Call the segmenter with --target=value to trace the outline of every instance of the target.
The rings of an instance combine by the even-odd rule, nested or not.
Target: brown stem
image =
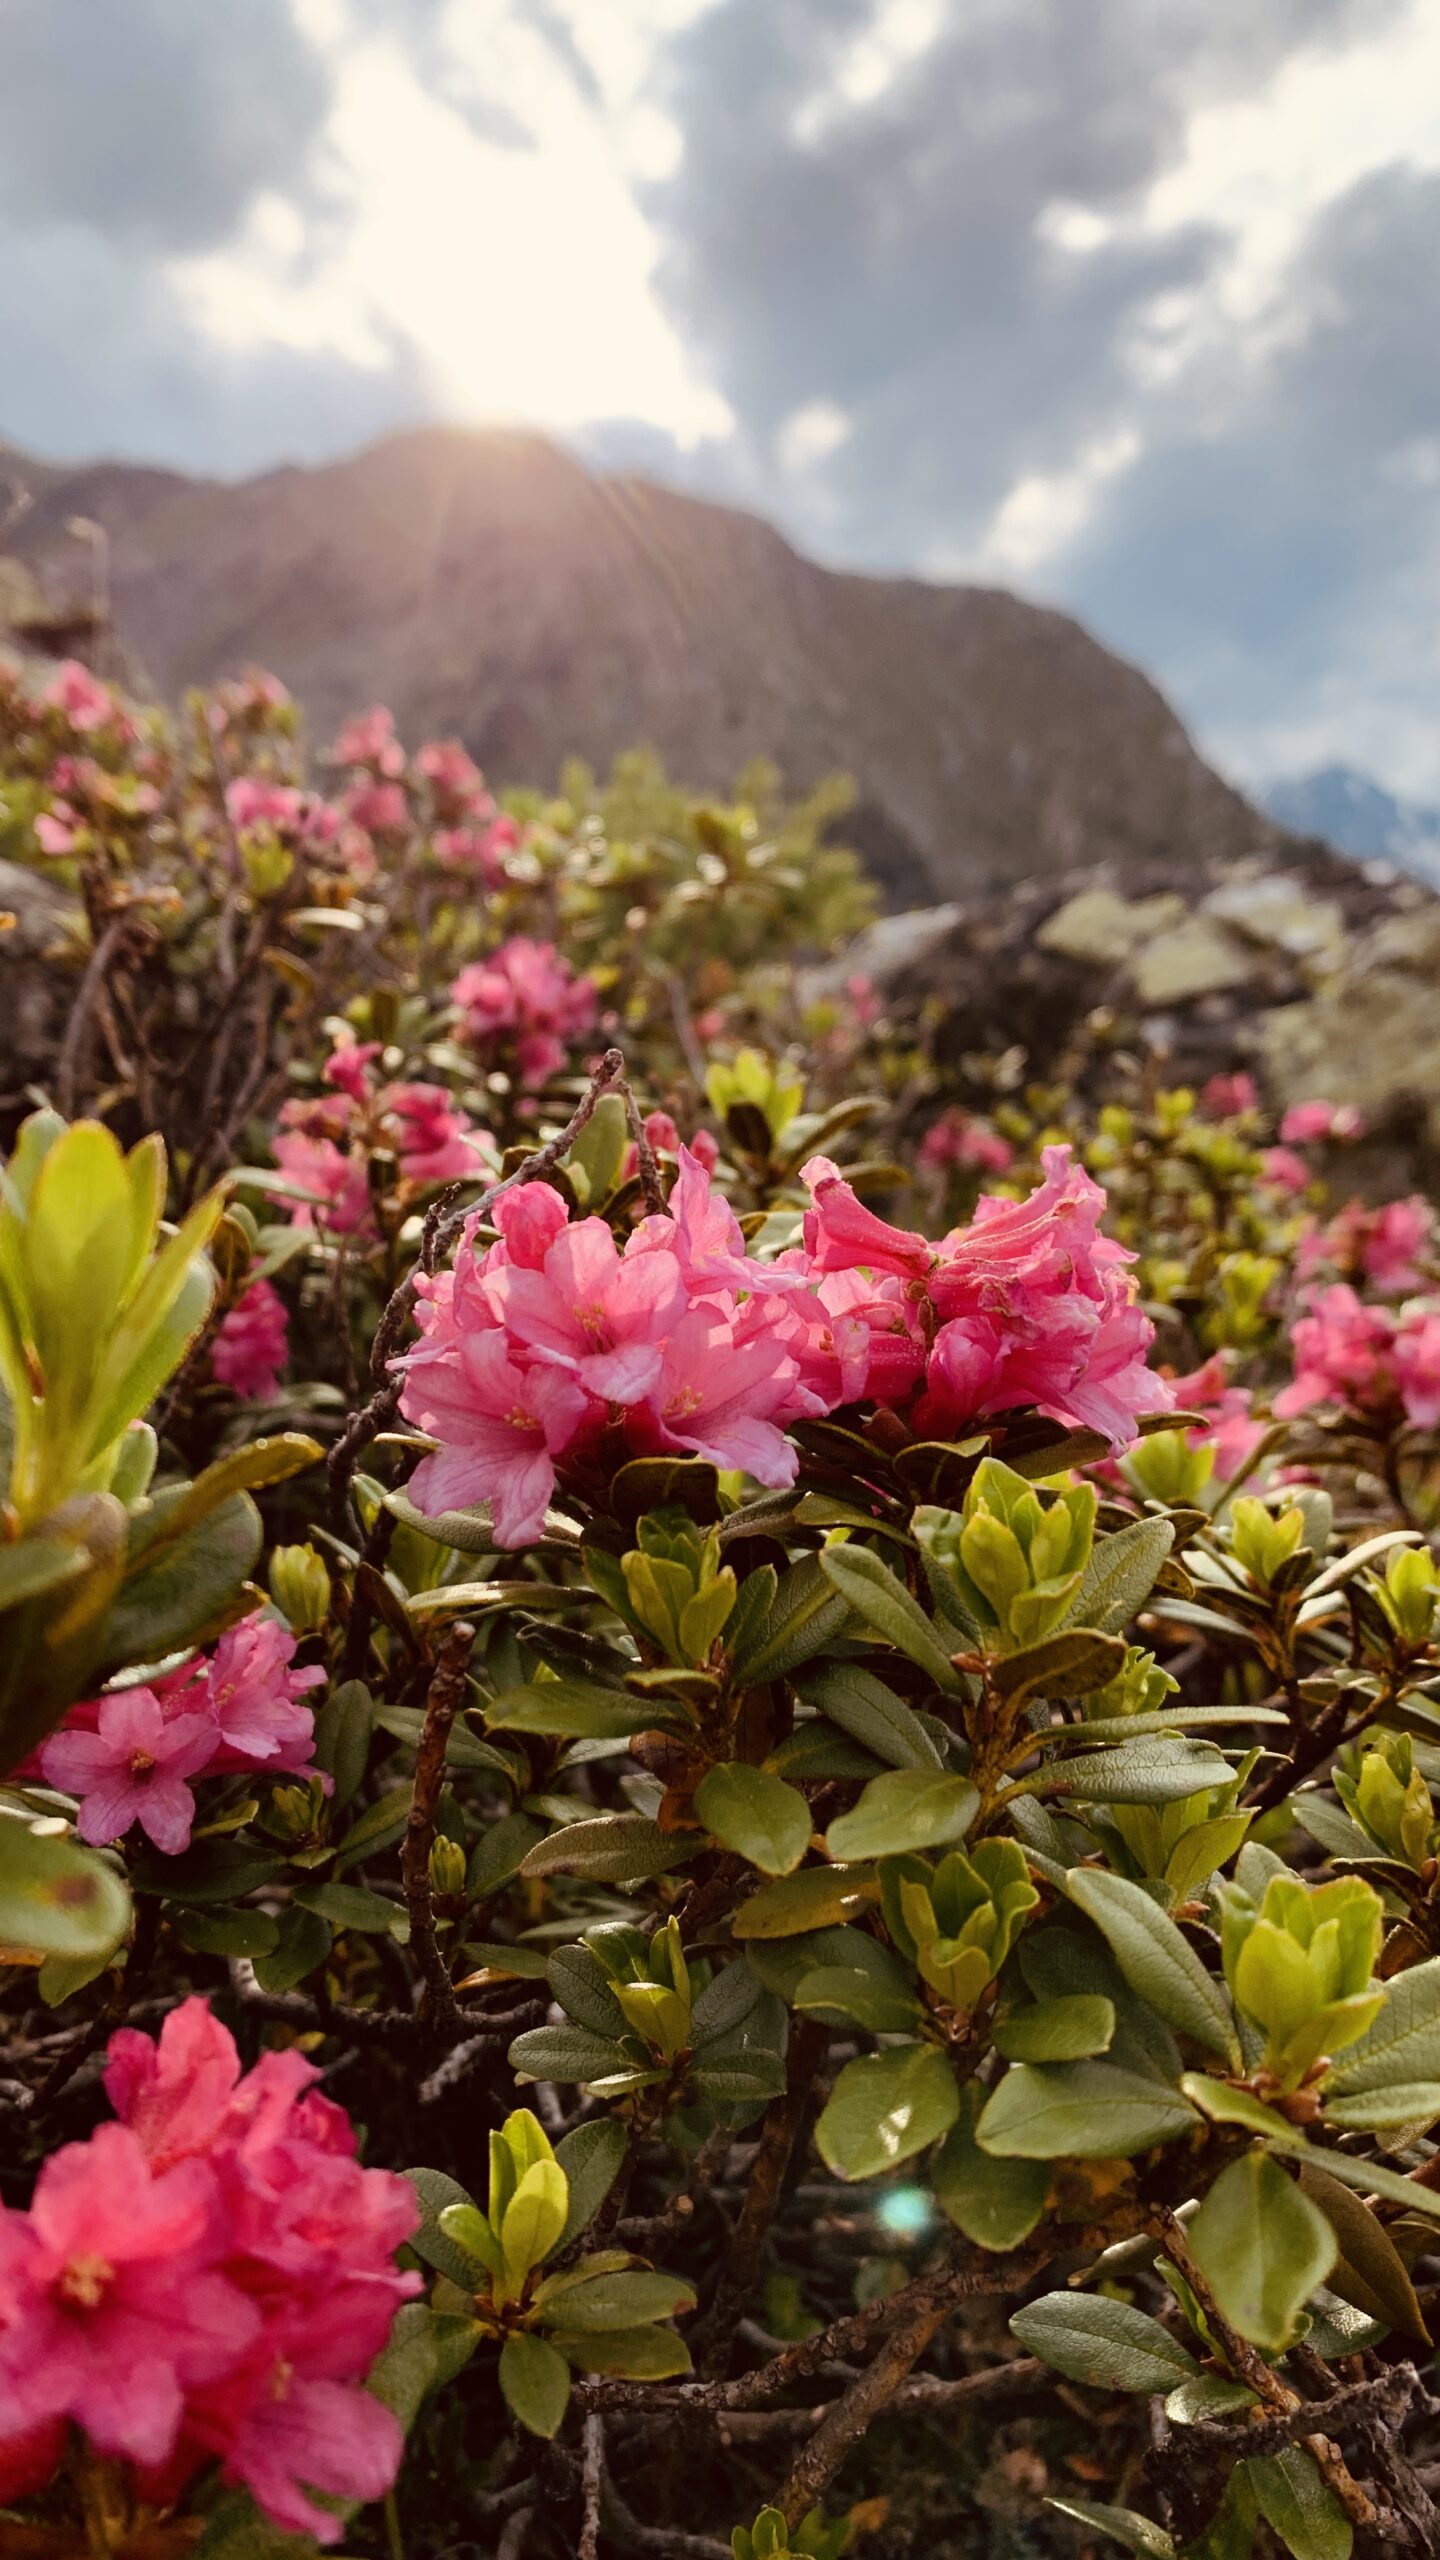
[[[1154,2227],[1167,2252],[1199,2301],[1214,2339],[1237,2378],[1245,2383],[1268,2410],[1287,2417],[1306,2406],[1298,2395],[1284,2384],[1255,2347],[1241,2337],[1220,2310],[1207,2280],[1191,2250],[1182,2225],[1170,2209],[1162,2206],[1155,2209]],[[1377,2514],[1369,2497],[1350,2472],[1339,2450],[1321,2434],[1309,2434],[1302,2440],[1340,2506],[1354,2527],[1363,2530],[1374,2524]]]
[[[917,2310],[891,2332],[868,2367],[831,2408],[796,2461],[776,2500],[788,2526],[795,2527],[820,2497],[849,2450],[912,2369],[946,2319],[950,2305],[944,2300]]]
[[[58,1112],[68,1120],[74,1117],[80,1065],[84,1055],[91,1016],[102,991],[107,972],[125,936],[129,921],[128,911],[122,910],[110,918],[94,947],[84,971],[66,1027],[56,1071],[56,1099]]]
[[[711,2309],[694,2344],[698,2369],[708,2375],[721,2373],[728,2362],[736,2328],[758,2282],[766,2241],[792,2157],[814,2093],[816,2075],[828,2042],[828,2030],[813,2019],[797,2018],[792,2024],[787,2062],[787,2087],[767,2108],[743,2203],[728,2246]]]
[[[627,1078],[618,1078],[616,1088],[622,1095],[637,1153],[637,1165],[642,1194],[648,1213],[663,1213],[667,1204],[657,1160],[635,1098]]]
[[[583,2424],[582,2487],[583,2513],[577,2560],[598,2560],[601,2493],[604,2463],[604,2443],[603,2420],[597,2413],[586,2416]]]
[[[465,1696],[470,1656],[476,1632],[472,1622],[457,1620],[443,1638],[427,1698],[417,1755],[414,1790],[401,1852],[402,1878],[410,1922],[410,1944],[425,1980],[423,2015],[448,2031],[455,2023],[457,2006],[448,1968],[437,1943],[430,1876],[430,1857],[451,1729]]]

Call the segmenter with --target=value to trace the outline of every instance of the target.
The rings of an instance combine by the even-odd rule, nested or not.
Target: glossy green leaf
[[[844,2065],[815,2129],[815,2141],[829,2169],[846,2181],[878,2176],[946,2135],[959,2113],[959,2091],[948,2057],[933,2045],[914,2044],[860,2057]]]
[[[1132,2306],[1106,2297],[1064,2290],[1047,2294],[1016,2311],[1008,2321],[1011,2332],[1027,2350],[1069,2379],[1103,2390],[1142,2393],[1168,2391],[1200,2371],[1195,2359],[1160,2323]]]
[[[854,1810],[834,1820],[826,1833],[826,1849],[832,1860],[843,1862],[913,1852],[951,1844],[964,1837],[978,1810],[980,1796],[968,1779],[927,1769],[908,1768],[889,1771],[867,1783]]]
[[[570,2370],[563,2356],[545,2340],[523,2332],[514,2332],[507,2338],[501,2351],[498,2374],[502,2394],[515,2420],[531,2434],[547,2440],[554,2437],[563,2421],[570,2397]]]
[[[923,1669],[939,1690],[958,1695],[964,1684],[930,1618],[891,1569],[871,1551],[848,1542],[825,1548],[818,1559],[822,1572],[860,1620]]]
[[[992,2039],[998,2052],[1011,2061],[1049,2063],[1083,2059],[1107,2051],[1114,2035],[1116,2019],[1113,2002],[1103,1996],[1078,1994],[1040,2001],[1028,2008],[1013,2011],[995,2026]]]
[[[1165,2022],[1240,2069],[1241,2051],[1224,1984],[1211,1975],[1182,1932],[1139,1883],[1096,1869],[1077,1869],[1068,1880],[1070,1898],[1102,1932],[1128,1982]]]
[[[131,1900],[121,1873],[110,1860],[72,1837],[37,1833],[23,1817],[0,1812],[0,1947],[24,1950],[33,1955],[79,1962],[107,1958],[129,1934]]]
[[[1065,2065],[1012,2065],[988,2100],[976,2131],[981,2147],[1002,2157],[1048,2159],[1064,2157],[1126,2158],[1194,2130],[1195,2114],[1178,2093],[1146,2074],[1099,2057]]]
[[[1349,2560],[1354,2538],[1352,2525],[1308,2451],[1302,2446],[1289,2446],[1275,2456],[1250,2456],[1246,2468],[1261,2513],[1294,2560]]]
[[[595,1881],[622,1883],[644,1880],[688,1862],[694,1853],[695,1835],[666,1833],[651,1818],[627,1811],[569,1824],[537,1843],[522,1859],[519,1872],[527,1878],[569,1873]]]
[[[764,1770],[739,1762],[712,1767],[695,1792],[695,1810],[711,1835],[723,1847],[743,1857],[766,1875],[781,1876],[791,1873],[804,1858],[812,1837],[812,1820],[807,1800],[798,1789]]]
[[[1256,2150],[1229,2165],[1210,2188],[1187,2228],[1187,2241],[1223,2315],[1244,2338],[1273,2354],[1281,2352],[1294,2336],[1299,2316],[1315,2287],[1325,2281],[1338,2255],[1338,2242],[1326,2217],[1268,2152]]]
[[[931,2171],[937,2198],[948,2217],[974,2245],[998,2253],[1016,2248],[1029,2236],[1043,2213],[1051,2176],[1049,2162],[999,2158],[979,2148],[974,2131],[985,2101],[985,2093],[971,2082],[961,2092],[960,2114],[935,2156]]]
[[[920,1717],[872,1673],[855,1663],[835,1663],[795,1684],[802,1698],[819,1709],[828,1721],[887,1765],[899,1769],[939,1769],[942,1765],[939,1749]]]

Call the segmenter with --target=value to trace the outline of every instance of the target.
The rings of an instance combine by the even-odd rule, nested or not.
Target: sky
[[[1210,755],[1249,784],[1337,759],[1420,798],[1440,792],[1440,0],[242,0],[0,0],[0,436],[50,459],[114,454],[227,475],[328,458],[417,419],[536,424],[586,453],[767,514],[816,557],[856,568],[998,583],[1069,610],[1158,679]]]

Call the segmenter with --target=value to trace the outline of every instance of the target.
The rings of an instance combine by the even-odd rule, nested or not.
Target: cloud
[[[199,5],[186,0],[0,0],[0,210],[19,228],[78,225],[142,252],[197,252],[223,242],[266,188],[292,188],[323,125],[331,93],[330,69],[295,21],[287,0],[244,0],[244,7]]]

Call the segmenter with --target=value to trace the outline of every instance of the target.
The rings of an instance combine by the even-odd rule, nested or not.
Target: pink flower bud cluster
[[[1362,1302],[1350,1284],[1339,1282],[1311,1294],[1308,1311],[1292,1327],[1295,1377],[1274,1399],[1274,1413],[1287,1418],[1321,1404],[1341,1406],[1388,1427],[1404,1421],[1429,1430],[1440,1424],[1440,1301],[1412,1300],[1397,1310]]]
[[[252,1282],[222,1319],[210,1349],[211,1376],[246,1402],[274,1402],[288,1354],[288,1315],[283,1301],[269,1280],[262,1279]]]
[[[310,1774],[314,1756],[314,1721],[305,1693],[325,1681],[322,1669],[294,1669],[296,1638],[280,1622],[257,1612],[222,1634],[213,1651],[154,1684],[115,1690],[75,1705],[35,1755],[34,1768],[45,1783],[79,1800],[79,1836],[96,1846],[119,1840],[137,1822],[156,1849],[173,1856],[189,1846],[195,1813],[194,1781],[206,1776],[249,1770],[267,1776]]]
[[[1026,1203],[982,1199],[974,1223],[937,1245],[880,1221],[824,1159],[805,1168],[814,1198],[802,1246],[765,1265],[749,1257],[736,1219],[695,1154],[685,1148],[667,1211],[647,1217],[620,1249],[603,1219],[569,1222],[559,1194],[533,1183],[494,1204],[499,1240],[477,1251],[476,1220],[466,1229],[453,1271],[416,1282],[422,1344],[400,1362],[404,1415],[439,1444],[411,1480],[414,1499],[431,1514],[489,1501],[498,1544],[518,1547],[539,1537],[562,1464],[575,1476],[633,1454],[688,1450],[775,1488],[793,1482],[798,1460],[785,1426],[866,1397],[900,1411],[923,1436],[941,1437],[988,1415],[1028,1405],[1126,1446],[1141,1412],[1168,1408],[1172,1392],[1144,1366],[1153,1333],[1123,1267],[1132,1257],[1097,1232],[1105,1194],[1058,1148],[1047,1153],[1044,1184]]]
[[[273,1150],[280,1171],[314,1197],[290,1205],[295,1226],[325,1225],[336,1235],[352,1234],[370,1225],[371,1211],[367,1158],[370,1149],[385,1149],[397,1154],[402,1181],[421,1187],[467,1178],[487,1171],[491,1160],[487,1142],[442,1086],[414,1081],[377,1084],[370,1070],[381,1044],[349,1041],[336,1048],[323,1070],[331,1093],[311,1100],[294,1099],[283,1106]]]
[[[988,1121],[956,1106],[948,1110],[926,1130],[918,1148],[918,1160],[924,1167],[941,1170],[955,1166],[1003,1175],[1013,1162],[1015,1150],[1009,1141]]]
[[[1352,1199],[1325,1225],[1312,1229],[1301,1241],[1296,1264],[1302,1279],[1327,1266],[1346,1278],[1366,1282],[1384,1295],[1404,1295],[1425,1287],[1428,1264],[1433,1268],[1436,1249],[1436,1224],[1433,1206],[1419,1194],[1373,1207]]]
[[[451,986],[451,999],[458,1011],[460,1035],[489,1055],[513,1056],[522,1085],[532,1089],[542,1085],[565,1065],[569,1049],[593,1030],[599,993],[592,979],[575,973],[552,945],[519,935],[510,937],[491,958],[464,968]]]
[[[1254,1078],[1244,1070],[1231,1073],[1218,1073],[1210,1077],[1200,1092],[1199,1103],[1203,1115],[1214,1122],[1240,1116],[1258,1108],[1260,1098]]]
[[[397,2271],[394,2254],[419,2220],[413,2192],[401,2177],[360,2167],[350,2120],[312,2087],[320,2074],[297,2052],[269,2052],[243,2077],[233,2039],[198,1997],[168,2015],[157,2042],[131,2029],[114,2035],[104,2085],[118,2119],[54,2153],[41,2168],[28,2211],[0,2206],[0,2497],[11,2499],[43,2489],[66,2455],[71,2424],[94,2452],[129,2464],[136,2492],[149,2503],[171,2504],[207,2463],[246,2487],[272,2522],[334,2544],[344,2529],[307,2491],[365,2502],[392,2485],[404,2445],[398,2421],[360,2385],[385,2343],[396,2308],[419,2289],[420,2278]]]

